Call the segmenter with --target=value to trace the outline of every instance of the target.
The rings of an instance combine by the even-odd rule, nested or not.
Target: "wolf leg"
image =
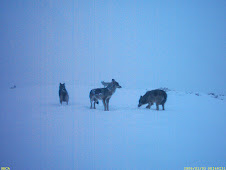
[[[145,107],[149,109],[150,109],[151,105],[150,103]]]
[[[90,100],[91,105],[90,108],[91,110],[92,108],[92,101]]]
[[[65,99],[67,106],[68,104],[68,97],[66,97],[66,101]]]
[[[109,111],[109,102],[110,98],[108,98],[107,100],[106,98],[107,106],[107,111]]]
[[[69,101],[69,96],[67,94],[66,100],[67,106]]]
[[[95,104],[95,100],[94,103],[94,109],[96,109]]]
[[[163,110],[165,110],[164,105],[163,103],[162,106]]]
[[[60,98],[60,102],[62,106],[62,104],[63,99],[61,95]]]
[[[160,104],[156,103],[156,110],[159,110],[159,105]]]
[[[153,104],[154,103],[150,103],[146,106],[146,108],[150,109]]]
[[[105,99],[103,99],[104,111],[106,111],[106,106]]]

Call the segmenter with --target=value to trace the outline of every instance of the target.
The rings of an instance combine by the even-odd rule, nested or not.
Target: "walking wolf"
[[[167,95],[165,91],[157,89],[156,90],[148,91],[145,95],[140,97],[138,107],[139,107],[145,104],[149,104],[145,107],[150,109],[150,107],[154,104],[152,103],[156,103],[156,109],[159,110],[159,105],[162,105],[163,110],[165,110],[164,105],[167,99]]]

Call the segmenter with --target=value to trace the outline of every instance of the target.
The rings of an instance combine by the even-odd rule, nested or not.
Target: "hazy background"
[[[162,1],[136,0],[74,0],[19,0],[0,0],[0,66],[1,86],[8,87],[14,83],[18,86],[56,84],[63,81],[69,84],[90,85],[96,87],[100,86],[100,81],[115,78],[123,87],[140,88],[146,88],[167,87],[180,90],[190,90],[206,92],[212,91],[222,93],[226,92],[226,74],[225,21],[226,2],[222,0],[187,0],[183,1],[166,0]]]

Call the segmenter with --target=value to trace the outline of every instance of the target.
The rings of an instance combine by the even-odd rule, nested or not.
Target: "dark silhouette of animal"
[[[117,88],[121,88],[121,87],[118,82],[117,82],[113,79],[112,78],[112,82],[108,84],[109,85],[105,88],[99,88],[93,89],[91,90],[89,95],[91,106],[90,108],[92,109],[92,103],[94,103],[94,110],[95,108],[95,104],[99,104],[98,100],[102,100],[103,101],[104,109],[105,111],[109,111],[109,101],[113,94],[115,93],[116,89]]]
[[[139,107],[145,104],[149,104],[145,107],[150,109],[150,108],[155,102],[156,104],[156,109],[159,110],[159,105],[162,105],[163,110],[165,110],[164,105],[167,99],[167,95],[165,91],[157,89],[156,90],[152,90],[147,92],[146,93],[144,96],[140,96],[138,107]]]
[[[66,102],[68,106],[69,99],[69,96],[67,91],[65,87],[65,83],[61,84],[60,82],[59,89],[59,95],[61,106],[62,104],[62,102]]]

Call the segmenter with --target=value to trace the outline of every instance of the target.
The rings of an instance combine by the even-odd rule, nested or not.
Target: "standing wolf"
[[[139,107],[145,104],[148,104],[146,108],[147,108],[151,109],[149,108],[154,104],[152,103],[156,103],[156,109],[159,110],[159,105],[162,105],[163,110],[165,110],[164,107],[164,105],[167,99],[167,95],[165,91],[157,89],[155,90],[149,91],[143,96],[141,96],[139,102],[138,107]]]
[[[61,102],[66,102],[68,106],[69,97],[68,93],[65,87],[65,83],[61,84],[60,82],[59,89],[59,95],[61,105],[63,103]]]
[[[104,109],[105,111],[109,111],[109,101],[112,95],[115,93],[116,89],[117,88],[121,88],[121,87],[118,82],[116,82],[113,78],[112,81],[106,88],[101,88],[93,89],[91,90],[89,95],[91,106],[90,108],[92,109],[92,104],[94,101],[94,110],[95,108],[95,104],[99,104],[98,100],[102,100],[103,101]]]

